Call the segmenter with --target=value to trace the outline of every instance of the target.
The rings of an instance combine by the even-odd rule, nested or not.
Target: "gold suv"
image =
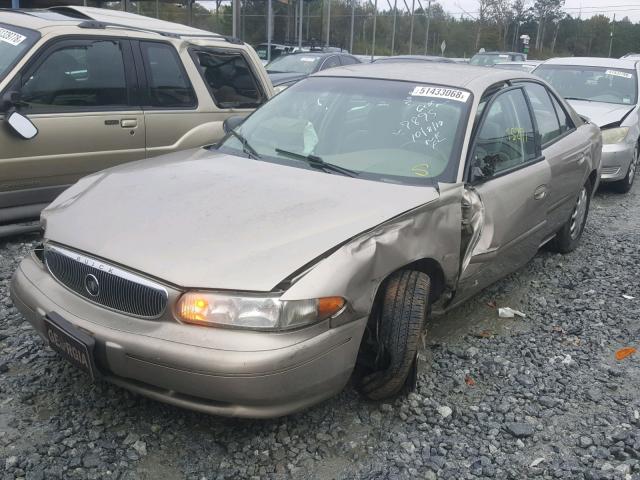
[[[232,115],[246,115],[273,95],[272,86],[258,56],[250,46],[231,38],[181,25],[123,12],[83,7],[60,7],[44,10],[0,10],[0,185],[0,234],[17,232],[16,222],[37,218],[41,210],[63,190],[87,174],[122,163],[213,143],[223,136],[223,120]]]

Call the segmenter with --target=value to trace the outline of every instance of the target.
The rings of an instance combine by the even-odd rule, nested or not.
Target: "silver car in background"
[[[415,62],[345,66],[317,73],[280,93],[240,124],[227,121],[228,136],[218,145],[128,164],[86,177],[63,193],[43,213],[44,245],[22,262],[11,283],[13,303],[53,349],[84,372],[161,401],[214,414],[269,418],[300,410],[340,392],[358,364],[357,387],[368,399],[384,399],[415,385],[417,353],[428,312],[444,312],[528,262],[545,243],[558,252],[570,252],[579,245],[592,195],[598,184],[601,147],[600,129],[582,119],[539,78],[523,73],[443,63],[434,68],[429,64]]]
[[[638,160],[640,133],[638,60],[631,59],[588,58],[573,57],[575,58],[556,58],[547,61],[535,69],[534,73],[550,83],[572,106],[581,115],[601,127],[603,140],[601,181],[611,183],[613,188],[622,193],[628,192],[633,184]]]

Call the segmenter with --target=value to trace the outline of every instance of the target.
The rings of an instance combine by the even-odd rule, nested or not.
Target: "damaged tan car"
[[[228,136],[216,146],[123,165],[86,177],[62,194],[44,211],[45,245],[23,261],[13,278],[10,292],[16,306],[53,349],[94,378],[102,378],[151,398],[199,411],[228,416],[273,417],[300,410],[340,392],[358,364],[357,388],[372,400],[395,395],[414,380],[417,350],[428,313],[442,312],[526,263],[546,243],[559,252],[569,252],[578,246],[599,176],[601,137],[597,126],[584,122],[545,82],[523,73],[455,65],[399,65],[372,64],[333,69],[311,77],[284,91],[244,121],[227,120]]]

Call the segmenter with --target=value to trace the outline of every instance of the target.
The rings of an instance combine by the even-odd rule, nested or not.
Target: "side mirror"
[[[0,100],[0,110],[5,112],[10,110],[18,104],[20,99],[20,94],[16,91],[9,91],[4,94]]]
[[[224,120],[223,125],[223,129],[226,135],[232,130],[234,130],[244,122],[245,117],[237,115],[228,117]]]
[[[7,114],[6,121],[11,130],[18,135],[24,139],[29,140],[33,138],[38,134],[38,130],[34,124],[25,116],[15,111]]]

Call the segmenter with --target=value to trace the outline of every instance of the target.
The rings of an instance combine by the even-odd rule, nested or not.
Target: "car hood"
[[[568,102],[576,111],[579,115],[587,117],[594,123],[600,127],[613,123],[618,122],[629,112],[636,106],[630,105],[626,105],[598,102],[592,102],[580,100],[568,100]]]
[[[390,218],[438,198],[438,191],[432,187],[406,186],[360,179],[232,156],[200,149],[130,163],[86,177],[59,196],[43,213],[47,239],[74,248],[178,286],[253,291],[270,291],[290,275],[334,247]]]
[[[299,80],[306,77],[306,75],[300,73],[294,72],[284,72],[280,73],[267,73],[273,85],[276,86],[281,84]]]

